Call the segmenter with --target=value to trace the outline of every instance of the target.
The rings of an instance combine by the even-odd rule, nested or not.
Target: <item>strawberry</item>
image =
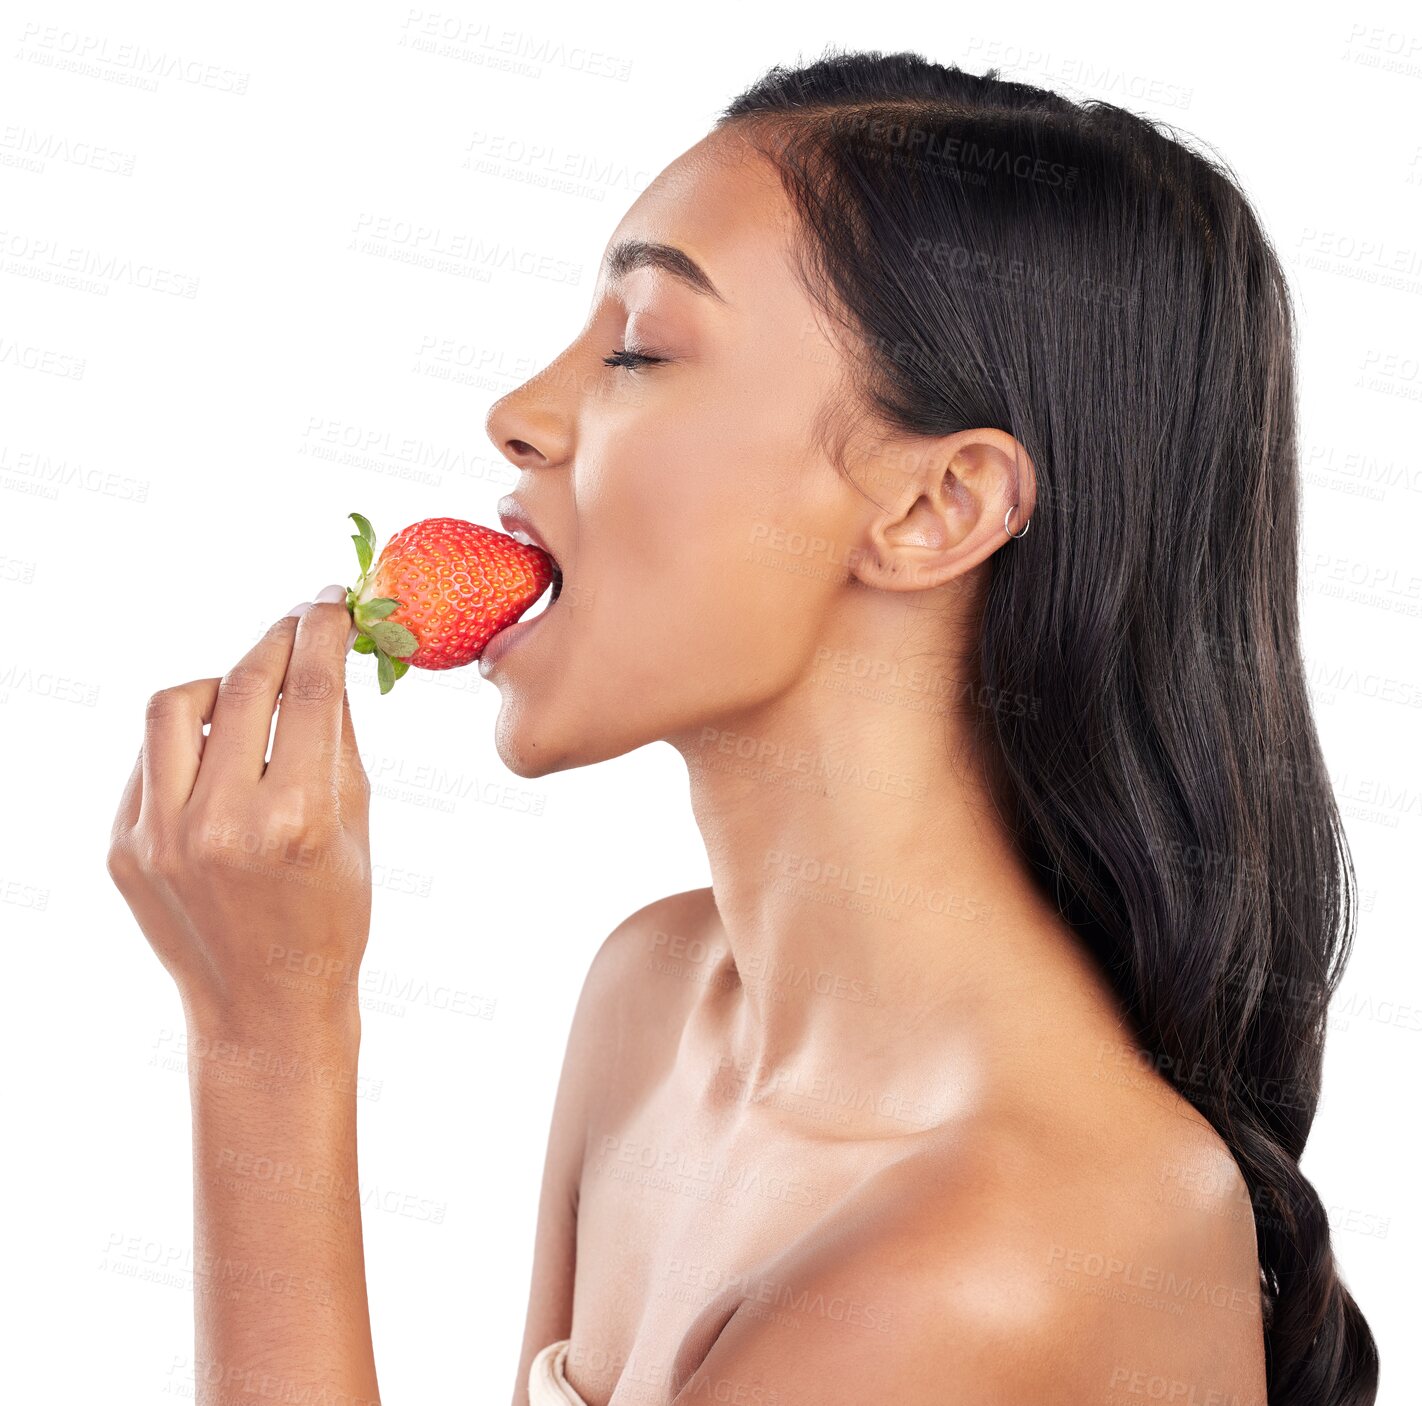
[[[539,598],[557,574],[553,559],[539,548],[524,545],[503,532],[454,518],[434,518],[412,524],[389,539],[372,568],[376,537],[369,521],[355,512],[349,515],[360,531],[352,537],[363,574],[346,596],[358,634],[353,646],[357,652],[377,655],[380,692],[386,694],[409,667],[437,670],[461,667],[477,659],[494,634],[516,620]]]

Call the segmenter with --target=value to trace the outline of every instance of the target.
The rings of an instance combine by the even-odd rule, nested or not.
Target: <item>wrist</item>
[[[358,1001],[360,954],[337,953],[330,942],[260,931],[249,934],[240,955],[230,954],[226,961],[213,962],[197,980],[178,980],[189,1029],[237,1034],[250,1031],[265,1038],[284,1037],[286,1030],[299,1039],[318,1032],[342,1034],[359,1033]]]
[[[361,1025],[357,986],[354,980],[342,980],[292,992],[275,983],[252,989],[205,990],[188,988],[180,993],[189,1034],[244,1041],[260,1040],[269,1044],[297,1046],[345,1041],[358,1043]]]
[[[354,997],[318,1007],[225,1002],[185,997],[189,1076],[194,1089],[224,1088],[249,1094],[295,1097],[329,1094],[344,1096],[358,1094],[358,1063],[361,1028],[359,1006]]]

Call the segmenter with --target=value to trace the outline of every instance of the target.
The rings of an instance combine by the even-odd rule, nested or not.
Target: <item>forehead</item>
[[[774,166],[737,133],[724,131],[710,134],[669,164],[630,206],[608,243],[608,249],[629,238],[664,243],[682,250],[703,267],[728,304],[734,307],[767,295],[767,284],[792,282],[793,213]]]

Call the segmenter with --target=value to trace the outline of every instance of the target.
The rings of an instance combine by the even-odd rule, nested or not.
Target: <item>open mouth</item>
[[[564,578],[562,570],[556,561],[552,561],[552,576],[550,585],[518,619],[523,620],[532,620],[545,613],[558,599],[562,591]]]

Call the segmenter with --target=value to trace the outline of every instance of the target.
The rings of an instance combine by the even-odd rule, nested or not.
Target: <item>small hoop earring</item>
[[[1031,519],[1028,518],[1021,531],[1015,534],[1011,529],[1010,522],[1012,515],[1016,510],[1016,504],[1007,510],[1004,521],[1004,530],[1010,538],[1018,540],[1025,536],[1030,528]]]

